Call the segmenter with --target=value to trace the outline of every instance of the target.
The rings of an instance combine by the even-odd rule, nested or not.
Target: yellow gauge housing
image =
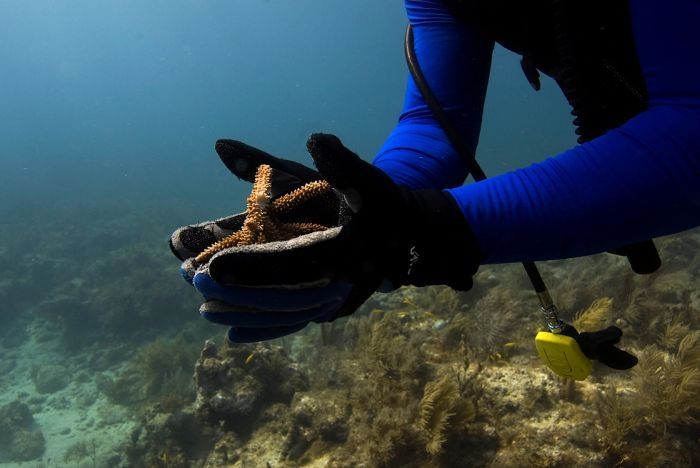
[[[592,362],[583,352],[574,338],[560,334],[556,334],[546,331],[541,331],[536,336],[535,341],[537,350],[540,357],[543,362],[558,375],[576,380],[585,380],[592,370]]]

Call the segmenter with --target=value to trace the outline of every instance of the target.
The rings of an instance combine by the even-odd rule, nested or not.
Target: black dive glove
[[[596,360],[613,369],[624,370],[632,368],[637,364],[638,360],[635,356],[615,346],[620,340],[622,336],[622,331],[619,327],[611,326],[605,329],[594,332],[579,332],[571,325],[565,324],[562,333],[575,339],[582,351],[589,359]]]
[[[331,213],[326,202],[319,216],[326,219],[335,217],[329,229],[302,235],[288,240],[230,247],[215,254],[202,265],[192,258],[210,243],[242,225],[242,214],[216,222],[181,228],[172,235],[171,248],[183,260],[182,273],[208,299],[200,311],[207,319],[232,326],[228,336],[233,342],[256,341],[277,337],[297,331],[311,321],[324,322],[352,313],[377,289],[386,291],[408,284],[419,285],[444,284],[458,290],[471,289],[473,275],[478,267],[479,256],[474,237],[459,208],[449,195],[438,190],[410,191],[399,187],[385,174],[344,147],[337,137],[316,133],[308,141],[307,146],[319,173],[294,163],[279,159],[243,145],[222,159],[235,174],[251,180],[251,174],[263,162],[273,167],[273,192],[298,186],[300,182],[322,178],[329,182],[338,197],[336,209]],[[287,185],[274,180],[288,180]]]

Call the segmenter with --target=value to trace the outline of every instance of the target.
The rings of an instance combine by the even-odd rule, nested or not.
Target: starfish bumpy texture
[[[272,201],[271,189],[272,169],[269,165],[260,165],[256,173],[255,180],[251,193],[247,199],[246,217],[241,229],[213,244],[199,254],[194,260],[199,264],[203,264],[219,251],[236,246],[288,240],[309,233],[327,229],[331,226],[310,222],[290,222],[284,221],[280,218],[288,215],[312,200],[330,196],[332,188],[328,182],[320,180],[307,183],[289,192]]]

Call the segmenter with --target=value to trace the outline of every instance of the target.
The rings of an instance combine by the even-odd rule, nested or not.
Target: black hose
[[[480,181],[486,179],[486,175],[476,160],[475,156],[464,143],[445,112],[430,88],[422,72],[415,54],[412,28],[410,23],[406,30],[404,45],[406,60],[412,77],[426,103],[460,157],[464,161],[475,180]],[[535,291],[539,295],[547,291],[546,286],[537,267],[534,262],[522,262],[526,272]]]

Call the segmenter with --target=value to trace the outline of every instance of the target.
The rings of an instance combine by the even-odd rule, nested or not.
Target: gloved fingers
[[[198,270],[198,266],[193,257],[192,257],[185,260],[181,265],[179,271],[183,279],[191,285],[193,285],[193,281],[194,277]]]
[[[224,286],[213,279],[205,272],[199,271],[194,276],[193,283],[197,290],[208,300],[220,300],[235,308],[251,311],[276,312],[284,312],[291,313],[329,306],[345,299],[352,288],[352,284],[339,282],[311,287],[302,287],[293,289],[278,287],[264,287]]]
[[[337,280],[346,280],[339,275],[356,263],[362,261],[351,253],[351,243],[342,233],[344,228],[337,227],[304,235],[289,240],[230,248],[215,255],[210,261],[208,268],[209,273],[216,282],[228,286],[312,285]]]
[[[307,143],[307,149],[320,173],[332,186],[343,194],[346,202],[355,213],[359,212],[361,208],[376,213],[381,213],[384,217],[392,215],[392,210],[401,205],[400,195],[398,189],[388,175],[364,160],[344,146],[336,136],[328,134],[312,134]]]
[[[294,333],[304,328],[309,323],[304,323],[287,327],[253,328],[230,328],[227,334],[227,339],[233,343],[252,343],[274,339]]]
[[[602,331],[597,332],[599,342],[603,344],[607,344],[611,345],[619,343],[620,340],[623,334],[622,330],[618,327],[614,326],[610,326]]]
[[[571,327],[574,331],[573,337],[575,338],[582,350],[590,359],[598,359],[598,353],[601,345],[613,345],[619,342],[622,332],[618,327],[609,327],[605,329],[594,332],[576,332],[574,328]]]
[[[174,231],[169,240],[169,245],[172,252],[178,259],[183,260],[193,257],[197,255],[212,244],[238,230],[242,227],[245,217],[245,213],[239,213],[234,215],[219,219],[181,227]]]
[[[614,346],[605,346],[599,349],[599,353],[598,360],[602,363],[611,368],[619,370],[626,370],[632,368],[638,363],[638,359],[633,355]]]
[[[274,171],[272,186],[272,198],[276,197],[308,182],[322,179],[321,175],[316,171],[302,164],[290,160],[279,158],[237,140],[219,139],[215,145],[215,150],[226,167],[237,177],[247,181],[253,183],[257,169],[262,164],[270,165]]]
[[[579,336],[587,341],[588,345],[594,349],[598,349],[600,347],[606,345],[613,345],[619,343],[623,333],[621,329],[615,326],[609,326],[608,328],[593,332],[581,332]]]
[[[342,302],[341,300],[335,300],[306,310],[291,312],[263,311],[258,309],[252,310],[238,307],[219,301],[208,301],[201,305],[199,312],[201,316],[214,323],[240,328],[256,328],[287,327],[294,326],[312,321],[319,323],[331,321],[335,316]]]
[[[577,335],[576,339],[584,353],[591,359],[595,359],[611,368],[622,370],[628,369],[636,365],[638,361],[636,357],[629,353],[616,347],[615,344],[619,343],[623,333],[621,329],[615,326],[611,326],[606,329],[594,332],[582,332]]]

